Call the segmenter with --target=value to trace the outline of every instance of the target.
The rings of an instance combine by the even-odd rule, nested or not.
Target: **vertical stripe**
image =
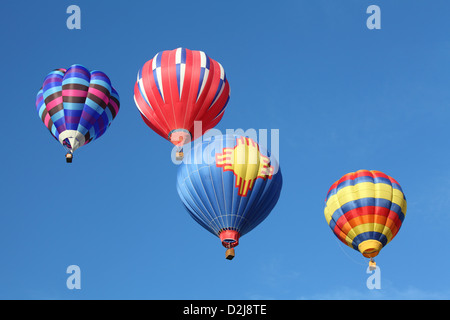
[[[195,121],[202,121],[202,134],[216,125],[221,118],[229,101],[229,85],[221,65],[207,56],[204,52],[191,50],[183,48],[178,48],[174,50],[159,52],[151,60],[147,61],[138,73],[134,100],[140,112],[145,117],[144,121],[152,128],[157,128],[157,133],[170,140],[169,134],[179,129],[188,130],[193,137]],[[146,71],[149,67],[150,66],[151,72]]]

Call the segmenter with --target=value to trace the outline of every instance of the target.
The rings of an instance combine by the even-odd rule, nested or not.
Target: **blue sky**
[[[82,1],[4,2],[0,15],[2,108],[0,190],[0,299],[450,299],[449,256],[445,250],[450,240],[450,186],[449,155],[450,48],[448,15],[449,1],[320,0],[310,1],[174,1]],[[175,188],[177,166],[170,161],[171,144],[154,133],[142,121],[133,100],[133,89],[138,69],[159,51],[181,47],[204,51],[224,66],[231,89],[231,99],[218,129],[278,129],[280,133],[280,161],[284,182],[281,198],[268,219],[240,240],[234,261],[226,260],[219,240],[196,224],[184,209]],[[395,178],[401,185],[408,201],[408,210],[401,231],[376,259],[381,269],[381,291],[366,288],[366,260],[355,251],[339,243],[327,225],[323,213],[325,195],[332,183],[345,174],[360,169],[379,170]],[[107,73],[121,98],[121,110],[108,131],[98,140],[78,150],[72,165],[65,164],[63,148],[50,136],[35,112],[35,97],[47,73],[56,68],[66,68],[75,63]],[[81,268],[81,291],[66,288],[66,267],[75,264]],[[81,30],[66,29],[67,7],[73,3],[81,7]],[[366,8],[373,3],[381,7],[381,30],[368,30]]]

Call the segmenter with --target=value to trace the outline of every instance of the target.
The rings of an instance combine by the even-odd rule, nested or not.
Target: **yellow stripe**
[[[365,232],[378,232],[385,235],[387,239],[387,243],[388,242],[392,239],[392,233],[391,229],[387,227],[383,224],[373,223],[367,223],[365,224],[357,225],[350,230],[348,236],[352,241],[358,235]]]
[[[345,239],[344,239],[347,245],[348,246],[352,248],[353,248],[353,244],[352,246],[353,241],[350,237],[346,236]]]
[[[344,187],[328,199],[325,210],[325,216],[328,224],[330,223],[332,215],[335,211],[343,205],[351,201],[363,198],[380,198],[388,200],[400,206],[404,215],[406,212],[406,202],[404,199],[403,193],[399,190],[391,187],[390,185],[382,183],[363,182],[352,186]]]
[[[328,200],[325,208],[324,211],[324,212],[327,223],[329,225],[332,218],[332,213],[334,212],[331,212],[330,208],[328,206]]]
[[[391,229],[381,224],[368,223],[356,226],[350,230],[343,240],[346,242],[347,246],[353,248],[353,241],[356,236],[362,233],[367,232],[373,232],[371,231],[379,232],[385,235],[387,239],[387,240],[386,244],[390,242],[393,238]]]

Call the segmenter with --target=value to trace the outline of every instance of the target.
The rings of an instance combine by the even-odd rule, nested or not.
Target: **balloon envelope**
[[[146,62],[139,71],[134,91],[135,102],[145,123],[153,130],[164,138],[181,147],[185,144],[197,138],[213,127],[221,120],[229,99],[230,89],[224,70],[221,64],[207,56],[204,52],[181,48],[159,52],[154,58]],[[201,128],[194,129],[195,122],[201,123]]]
[[[374,258],[382,248],[392,240],[398,232],[405,217],[407,206],[404,194],[398,182],[391,177],[379,171],[360,170],[345,175],[331,186],[325,200],[326,204],[324,211],[326,220],[333,232],[343,243],[360,252],[366,257]]]
[[[256,142],[247,137],[233,135],[213,136],[210,141],[196,142],[178,169],[177,182],[177,188],[179,196],[190,215],[204,228],[220,238],[224,247],[231,248],[239,244],[239,238],[253,229],[267,217],[279,199],[282,186],[282,177],[281,172],[275,159],[270,159],[268,153],[260,148]]]
[[[118,93],[112,86],[109,78],[101,71],[91,71],[80,65],[73,65],[67,69],[57,69],[49,73],[44,80],[43,86],[39,91],[36,98],[36,105],[38,114],[44,124],[53,136],[57,140],[71,152],[103,135],[119,111],[120,102]]]

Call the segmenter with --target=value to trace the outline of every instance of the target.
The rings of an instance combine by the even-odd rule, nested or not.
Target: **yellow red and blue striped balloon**
[[[334,233],[343,243],[360,252],[366,257],[371,258],[377,256],[380,250],[395,237],[399,230],[405,217],[407,206],[406,198],[398,182],[391,177],[379,171],[360,170],[345,175],[333,184],[329,190],[325,201],[326,205],[324,210],[326,221]]]

